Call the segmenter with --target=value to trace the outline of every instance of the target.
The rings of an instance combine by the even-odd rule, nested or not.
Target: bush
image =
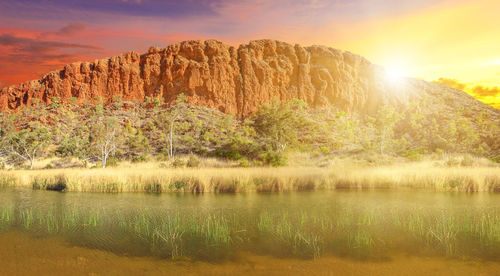
[[[497,156],[492,158],[490,158],[490,162],[491,161],[495,163],[500,163],[500,155]]]
[[[179,190],[183,189],[186,185],[186,183],[182,180],[179,180],[175,181],[169,185],[169,189],[172,190]]]
[[[284,154],[277,152],[264,152],[266,153],[262,153],[259,155],[259,159],[263,161],[266,164],[274,167],[285,166],[287,163],[287,158]]]
[[[418,161],[422,160],[423,157],[418,150],[412,149],[408,150],[402,155],[405,156],[408,160],[413,161]]]
[[[446,166],[451,167],[452,167],[460,165],[461,162],[456,158],[450,157],[445,163]]]
[[[471,156],[467,155],[465,155],[462,160],[461,162],[461,166],[472,166],[474,162],[474,160]]]
[[[331,153],[332,149],[330,147],[326,146],[322,146],[319,148],[322,154],[327,155]]]
[[[134,163],[139,163],[148,161],[148,157],[145,155],[138,155],[140,156],[136,156],[132,158],[131,162]]]
[[[166,151],[162,151],[156,156],[156,160],[161,162],[164,161],[168,161],[170,158],[167,152]]]
[[[107,160],[106,167],[116,167],[118,164],[118,159],[114,157],[109,157]]]
[[[231,149],[220,149],[215,151],[215,156],[223,158],[229,160],[238,160],[242,158],[243,157],[241,153],[237,150]]]
[[[107,160],[106,164],[106,168],[109,167],[114,167],[118,166],[118,159],[117,159],[114,157],[109,157]],[[95,165],[91,167],[92,169],[95,168],[102,168],[102,163],[101,161],[97,161]]]
[[[188,160],[186,165],[188,166],[186,167],[199,167],[201,162],[198,157],[197,157],[194,155],[190,155],[189,159]]]
[[[186,165],[186,162],[183,160],[179,158],[175,158],[172,163],[172,167],[176,168],[183,167]]]
[[[239,163],[239,167],[243,167],[246,168],[250,166],[250,164],[248,160],[249,159],[244,158],[240,160]]]
[[[43,168],[46,169],[53,169],[53,165],[50,163],[48,164]]]

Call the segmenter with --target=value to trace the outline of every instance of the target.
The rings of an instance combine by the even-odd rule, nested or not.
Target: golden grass
[[[346,189],[422,189],[438,191],[461,191],[465,192],[500,191],[500,167],[443,167],[431,162],[422,162],[373,167],[344,165],[337,162],[335,166],[323,168],[301,167],[268,168],[264,167],[242,168],[160,168],[152,163],[140,164],[126,164],[116,168],[98,169],[83,169],[20,170],[0,171],[0,186],[10,186],[23,188],[60,190],[64,188],[68,191],[89,192],[152,192],[156,193],[169,192],[280,192],[302,190]]]

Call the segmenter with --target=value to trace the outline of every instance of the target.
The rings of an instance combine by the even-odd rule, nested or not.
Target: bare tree
[[[121,126],[114,117],[110,117],[100,116],[94,121],[90,129],[92,133],[90,137],[90,141],[89,150],[91,150],[91,156],[98,160],[102,162],[102,168],[106,168],[110,157],[115,153],[119,145],[120,141],[120,136]]]
[[[182,114],[185,113],[186,106],[185,101],[186,103],[186,96],[182,93],[178,95],[178,96],[174,104],[169,108],[168,112],[160,114],[157,120],[158,123],[162,126],[165,131],[168,131],[167,135],[168,143],[168,154],[169,158],[173,158],[175,154],[174,146],[175,124]]]

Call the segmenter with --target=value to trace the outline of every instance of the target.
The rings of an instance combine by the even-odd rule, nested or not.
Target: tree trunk
[[[170,126],[170,158],[173,158],[173,128],[174,122],[172,122]]]

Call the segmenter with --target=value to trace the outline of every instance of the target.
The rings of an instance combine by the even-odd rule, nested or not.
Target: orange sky
[[[163,46],[180,40],[215,38],[231,44],[245,43],[252,39],[271,38],[304,45],[321,44],[353,52],[364,56],[373,62],[387,67],[404,75],[432,81],[441,78],[450,79],[480,100],[500,107],[500,26],[500,1],[496,0],[319,0],[259,0],[255,1],[209,0],[164,1],[156,0],[49,0],[39,1],[31,0],[9,1],[0,0],[0,87],[40,77],[43,73],[60,68],[67,63],[111,56],[128,50],[145,51],[152,45]]]

